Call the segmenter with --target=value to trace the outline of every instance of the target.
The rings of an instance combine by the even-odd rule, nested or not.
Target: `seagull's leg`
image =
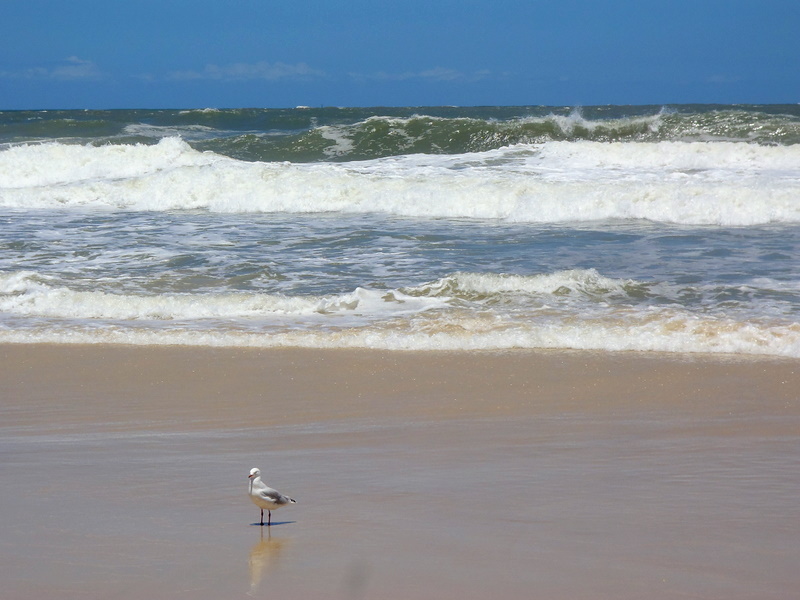
[[[261,521],[260,525],[262,526],[264,525],[263,520],[263,507],[261,510]]]
[[[268,510],[268,526],[271,526],[271,512],[272,511]]]

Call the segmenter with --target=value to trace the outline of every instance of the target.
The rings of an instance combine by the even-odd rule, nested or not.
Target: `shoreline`
[[[449,351],[394,351],[359,349],[229,348],[183,346],[0,344],[0,358],[5,366],[0,379],[8,395],[24,395],[31,401],[51,402],[57,395],[70,403],[75,418],[103,423],[102,408],[115,415],[114,421],[137,423],[151,413],[153,423],[191,413],[195,418],[180,425],[233,426],[246,424],[242,416],[252,402],[269,401],[274,407],[269,422],[278,424],[357,417],[366,411],[375,416],[401,416],[405,414],[433,417],[526,413],[595,412],[659,407],[685,410],[698,415],[719,411],[719,402],[695,403],[702,390],[732,402],[730,410],[781,408],[800,410],[795,391],[800,388],[800,360],[774,357],[562,350]],[[762,404],[750,407],[753,389],[764,390]],[[216,414],[217,405],[228,408],[225,416]],[[28,417],[32,424],[39,418],[32,412]],[[331,396],[331,403],[318,400]]]
[[[257,418],[261,425],[281,425],[369,417],[451,418],[465,416],[499,416],[519,414],[599,413],[632,410],[681,410],[698,417],[730,411],[800,411],[795,391],[800,388],[800,359],[648,353],[544,350],[418,352],[351,349],[257,348],[227,348],[175,346],[0,344],[0,355],[6,374],[0,377],[7,395],[26,395],[29,410],[3,416],[6,425],[41,425],[38,411],[61,397],[57,426],[187,428],[243,427],[253,420],[247,412],[252,403],[267,402],[276,408]],[[695,402],[703,390],[727,402]],[[764,390],[760,402],[753,405],[755,390]]]
[[[800,460],[800,360],[561,351],[444,352],[113,346],[0,345],[0,480],[4,518],[0,528],[0,596],[24,600],[50,595],[62,598],[247,598],[291,594],[305,598],[478,599],[490,594],[501,597],[585,600],[692,597],[737,599],[789,597],[800,584],[800,512],[796,500]],[[274,513],[272,528],[257,527],[258,511],[246,497],[246,475],[256,465],[269,483],[299,502]]]

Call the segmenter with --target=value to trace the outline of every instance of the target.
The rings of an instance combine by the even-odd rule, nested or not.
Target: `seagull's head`
[[[250,471],[249,478],[252,479],[261,475],[261,472],[259,468],[252,468]]]

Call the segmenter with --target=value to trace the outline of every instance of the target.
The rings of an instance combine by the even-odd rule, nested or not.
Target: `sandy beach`
[[[576,352],[435,353],[53,345],[0,345],[0,597],[7,599],[224,599],[252,597],[423,599],[536,598],[547,600],[654,599],[787,599],[800,589],[800,364],[794,360]],[[298,500],[273,514],[272,528],[258,526],[259,510],[247,499],[247,473],[259,466],[267,483]]]

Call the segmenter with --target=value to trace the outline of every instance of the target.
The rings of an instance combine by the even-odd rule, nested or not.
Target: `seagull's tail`
[[[296,503],[296,502],[293,498],[289,498],[289,502],[292,503]]]

